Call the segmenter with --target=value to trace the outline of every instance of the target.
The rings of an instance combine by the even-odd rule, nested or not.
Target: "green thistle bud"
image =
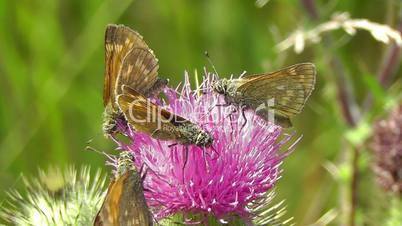
[[[83,167],[78,171],[72,166],[63,171],[57,168],[51,168],[45,172],[39,169],[39,178],[30,179],[24,176],[23,178],[25,189],[21,194],[18,190],[13,190],[8,193],[8,198],[5,204],[0,211],[0,219],[8,224],[21,226],[28,225],[40,225],[44,226],[51,225],[91,225],[94,217],[100,206],[103,199],[103,194],[105,182],[105,178],[98,169],[91,180],[90,167]]]

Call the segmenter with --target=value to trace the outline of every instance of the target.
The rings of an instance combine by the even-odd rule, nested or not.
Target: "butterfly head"
[[[115,133],[116,129],[116,121],[117,117],[115,112],[112,108],[111,105],[107,105],[105,108],[103,115],[103,123],[102,127],[104,135],[107,137],[110,135]]]
[[[133,156],[131,152],[127,151],[122,151],[119,155],[118,160],[117,171],[117,175],[115,176],[119,177],[126,173],[127,171],[135,169],[134,163],[133,160]]]
[[[196,146],[203,147],[209,147],[211,146],[213,142],[213,138],[205,131],[196,124],[195,124],[191,122],[187,121],[183,123],[177,128],[181,131],[182,135],[181,140],[179,140],[179,143],[186,145],[191,144],[198,145]]]
[[[196,139],[195,144],[201,147],[209,147],[211,146],[213,142],[213,138],[207,133],[203,131],[199,133]]]
[[[118,123],[120,121],[125,121],[124,117],[120,111],[115,110],[110,106],[112,105],[107,105],[105,108],[103,115],[103,123],[102,127],[105,137],[110,137],[108,136],[113,135],[119,132]]]
[[[220,79],[216,81],[212,86],[213,90],[218,93],[221,94],[226,94],[228,91],[228,85],[229,81],[226,79]]]

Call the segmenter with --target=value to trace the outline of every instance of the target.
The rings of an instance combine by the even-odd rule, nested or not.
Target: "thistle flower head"
[[[103,198],[103,190],[105,182],[105,178],[103,178],[98,170],[91,181],[90,170],[88,167],[84,167],[78,172],[74,167],[70,167],[63,172],[59,169],[51,168],[46,172],[39,170],[39,179],[29,179],[23,177],[26,190],[21,193],[15,190],[10,192],[6,205],[0,211],[0,219],[12,225],[79,225],[91,225],[94,217],[100,206]]]
[[[402,104],[391,112],[388,118],[380,120],[376,123],[373,136],[372,148],[374,152],[375,163],[374,170],[381,185],[387,190],[402,194]]]
[[[224,98],[212,90],[213,83],[217,80],[217,76],[205,73],[204,81],[196,91],[191,89],[188,75],[186,73],[184,83],[181,89],[166,88],[164,91],[167,101],[156,101],[165,109],[183,117],[197,124],[210,134],[214,140],[212,146],[205,148],[194,145],[171,145],[175,142],[154,139],[146,134],[138,133],[128,128],[124,133],[131,140],[127,143],[116,140],[120,149],[133,151],[136,167],[146,166],[148,172],[144,182],[145,196],[157,219],[163,218],[177,213],[188,213],[206,216],[212,215],[220,219],[227,220],[234,216],[239,216],[244,219],[252,219],[253,211],[248,208],[249,204],[265,196],[279,178],[281,171],[279,167],[282,161],[290,152],[293,146],[286,151],[280,152],[281,147],[290,137],[281,138],[281,128],[260,118],[250,111],[241,112],[230,106],[218,106],[224,103]],[[127,128],[124,124],[122,128]]]

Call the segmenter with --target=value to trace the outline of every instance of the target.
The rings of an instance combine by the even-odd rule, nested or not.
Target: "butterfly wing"
[[[143,226],[153,225],[153,221],[144,197],[141,178],[138,172],[134,170],[128,170],[128,171],[111,183],[108,188],[108,191],[103,204],[95,219],[94,226],[118,226],[122,225]]]
[[[117,97],[118,104],[126,119],[133,128],[137,131],[149,134],[154,138],[165,140],[177,140],[183,136],[177,127],[178,123],[187,122],[187,120],[181,117],[167,111],[154,104],[138,92],[123,84],[122,89],[122,94]]]
[[[241,85],[235,90],[239,95],[237,97],[238,101],[246,104],[255,109],[261,106],[261,104],[266,104],[269,99],[274,101],[273,106],[269,106],[266,108],[261,109],[256,113],[264,117],[268,117],[268,109],[274,109],[275,118],[279,124],[285,127],[291,126],[289,118],[301,112],[306,101],[311,94],[315,84],[316,72],[314,64],[308,63],[300,63],[275,72],[264,74],[250,75],[242,78]]]
[[[117,82],[116,91],[116,96],[122,93],[121,87],[124,85],[128,86],[147,97],[153,96],[159,93],[163,87],[167,84],[167,81],[162,79],[158,78],[158,67],[159,69],[158,61],[150,49],[140,48],[133,48],[127,55],[124,59],[118,78]]]
[[[138,48],[149,49],[146,43],[138,33],[123,25],[112,25],[107,26],[105,34],[105,64],[104,89],[103,96],[104,106],[110,104],[115,105],[115,90],[117,78],[121,67],[122,67],[122,61],[130,51],[134,48]],[[153,52],[150,50],[148,51],[151,53]]]
[[[123,190],[121,200],[127,200],[120,203],[120,209],[125,210],[128,210],[128,214],[125,214],[123,210],[119,218],[120,225],[145,226],[153,225],[153,221],[152,216],[148,208],[144,195],[142,184],[142,180],[140,174],[134,170],[130,170],[124,175],[125,177],[123,184],[124,189]]]
[[[113,226],[118,225],[118,218],[120,210],[119,208],[119,204],[121,200],[121,196],[123,189],[123,178],[122,176],[119,180],[111,182],[108,188],[108,190],[101,208],[97,214],[94,221],[94,226]]]

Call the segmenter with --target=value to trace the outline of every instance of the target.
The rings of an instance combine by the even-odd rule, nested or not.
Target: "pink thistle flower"
[[[251,220],[253,216],[252,212],[247,206],[265,195],[275,184],[280,177],[281,171],[279,167],[284,158],[293,150],[293,144],[284,152],[280,153],[281,146],[289,140],[290,136],[281,139],[281,127],[268,123],[250,111],[245,111],[246,124],[241,113],[233,111],[233,107],[215,106],[224,103],[223,97],[213,92],[211,85],[218,77],[205,73],[204,80],[198,90],[191,90],[188,74],[185,75],[185,81],[181,90],[168,88],[163,90],[168,102],[156,100],[162,107],[199,125],[213,137],[214,141],[212,147],[202,148],[195,145],[186,146],[178,144],[172,146],[173,141],[163,141],[151,138],[149,135],[135,132],[122,123],[121,127],[130,141],[126,143],[116,140],[120,149],[132,151],[137,168],[145,165],[148,170],[144,183],[145,196],[148,204],[153,210],[157,220],[177,213],[190,213],[205,216],[213,215],[222,220],[234,216],[239,216],[246,220]],[[186,148],[188,152],[187,162],[183,170]]]

